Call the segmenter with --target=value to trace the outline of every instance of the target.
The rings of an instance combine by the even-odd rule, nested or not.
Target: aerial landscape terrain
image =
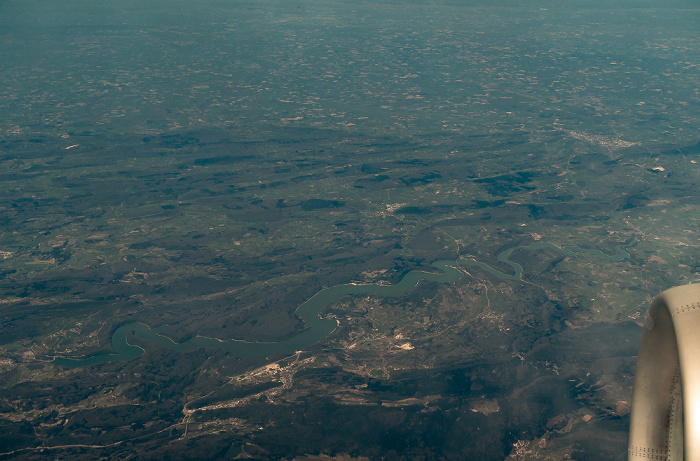
[[[700,194],[700,7],[690,2],[509,0],[147,0],[0,0],[0,395],[0,460],[84,459],[437,460],[625,460],[635,361],[645,314],[653,297],[667,288],[700,280]]]

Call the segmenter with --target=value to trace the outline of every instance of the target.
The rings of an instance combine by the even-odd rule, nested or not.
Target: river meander
[[[474,266],[501,278],[511,280],[522,279],[523,267],[508,259],[515,250],[527,250],[550,249],[571,257],[579,253],[588,253],[611,262],[618,262],[630,257],[624,248],[633,244],[617,245],[615,254],[609,255],[595,249],[587,249],[570,246],[561,248],[546,242],[536,242],[526,246],[515,246],[500,252],[497,256],[498,262],[511,266],[513,273],[507,274],[474,259],[462,259],[455,261],[437,261],[431,264],[441,273],[431,273],[420,271],[409,271],[398,283],[391,285],[363,284],[344,284],[323,289],[298,307],[294,313],[306,324],[306,329],[294,337],[278,342],[248,342],[240,340],[223,340],[198,336],[180,343],[175,342],[168,337],[160,334],[163,327],[152,328],[142,323],[131,323],[120,326],[112,333],[111,344],[114,354],[102,354],[82,359],[56,358],[53,363],[67,367],[77,367],[112,361],[130,360],[140,357],[145,349],[128,343],[127,336],[129,332],[138,339],[157,344],[173,351],[187,352],[202,348],[218,348],[234,354],[239,357],[257,357],[262,358],[278,355],[290,354],[308,347],[321,340],[333,332],[338,325],[335,319],[321,318],[321,314],[329,306],[346,296],[371,294],[383,297],[400,297],[416,287],[420,280],[434,281],[442,283],[455,283],[463,274],[456,266]]]

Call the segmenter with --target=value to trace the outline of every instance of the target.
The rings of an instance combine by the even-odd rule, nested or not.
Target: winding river
[[[333,319],[324,319],[319,316],[329,306],[345,296],[372,294],[384,297],[400,297],[416,287],[420,280],[436,281],[442,283],[455,283],[463,274],[456,266],[475,266],[503,279],[521,280],[523,271],[522,266],[508,259],[515,250],[527,250],[550,249],[567,256],[574,256],[578,253],[588,253],[611,262],[618,262],[630,257],[624,248],[633,245],[633,241],[625,245],[617,245],[615,255],[608,255],[598,250],[580,248],[571,246],[561,248],[546,242],[536,242],[526,246],[515,246],[500,252],[497,256],[498,262],[511,266],[513,273],[507,274],[473,259],[462,259],[455,261],[437,261],[431,264],[441,273],[431,273],[420,271],[410,271],[397,283],[393,285],[365,284],[367,285],[346,284],[325,288],[300,305],[295,312],[307,327],[304,331],[289,339],[277,342],[248,342],[240,340],[223,340],[198,336],[179,343],[159,333],[164,327],[152,328],[142,323],[131,323],[120,326],[112,333],[111,344],[114,354],[101,354],[82,359],[55,358],[53,363],[66,367],[77,367],[112,361],[130,360],[140,357],[145,349],[128,343],[127,336],[130,332],[136,338],[157,344],[173,351],[187,352],[202,348],[218,348],[235,354],[239,357],[256,357],[263,358],[275,355],[290,354],[308,347],[324,338],[333,332],[337,326],[337,321]]]

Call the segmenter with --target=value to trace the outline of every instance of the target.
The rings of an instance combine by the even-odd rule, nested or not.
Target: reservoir
[[[464,274],[456,267],[460,265],[477,267],[502,279],[517,280],[522,279],[523,267],[508,259],[515,250],[527,250],[550,249],[573,258],[578,253],[588,253],[612,262],[618,262],[630,256],[623,248],[632,245],[634,241],[625,245],[618,245],[616,254],[608,255],[596,249],[586,249],[568,246],[561,248],[547,242],[536,242],[526,246],[516,246],[503,250],[496,256],[499,262],[509,265],[512,269],[512,274],[504,273],[484,263],[471,259],[462,259],[455,261],[437,261],[431,264],[438,272],[410,271],[395,285],[361,284],[343,284],[323,289],[299,306],[295,312],[307,327],[304,331],[289,339],[277,342],[250,342],[239,340],[227,340],[198,336],[179,343],[159,333],[164,327],[152,328],[142,323],[130,323],[117,327],[112,336],[111,345],[115,353],[97,355],[83,359],[55,358],[54,363],[61,366],[70,367],[86,366],[104,362],[130,360],[140,357],[144,351],[141,347],[128,343],[127,336],[130,332],[139,339],[157,344],[170,350],[181,352],[188,352],[201,348],[218,348],[234,354],[238,357],[251,357],[264,358],[272,356],[292,354],[296,351],[305,349],[328,336],[336,329],[338,322],[334,319],[322,318],[321,314],[330,306],[346,296],[373,295],[384,297],[400,297],[416,287],[420,280],[424,280],[442,283],[455,283]]]

